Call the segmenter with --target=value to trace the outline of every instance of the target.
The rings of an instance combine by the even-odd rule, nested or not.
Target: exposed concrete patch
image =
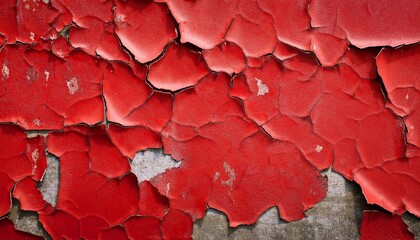
[[[131,167],[131,171],[137,176],[139,183],[145,180],[149,180],[161,173],[164,173],[167,169],[176,168],[182,163],[175,161],[168,155],[163,154],[163,149],[147,149],[149,150],[138,152],[130,163]]]
[[[59,173],[60,175],[59,169],[60,165],[59,160],[57,157],[51,155],[47,155],[47,168],[44,176],[43,179],[40,184],[39,189],[43,197],[43,199],[55,207],[56,205],[58,195],[59,185]]]
[[[11,210],[8,215],[10,220],[14,223],[16,229],[20,231],[27,232],[35,235],[44,237],[46,239],[51,239],[51,237],[47,234],[42,225],[39,221],[39,218],[37,213],[28,211],[22,211],[20,208],[20,204],[18,200],[14,199],[13,200],[12,206]]]
[[[406,213],[402,215],[402,217],[404,221],[408,226],[410,231],[414,234],[416,240],[420,240],[420,219],[416,217],[412,214],[406,212]]]

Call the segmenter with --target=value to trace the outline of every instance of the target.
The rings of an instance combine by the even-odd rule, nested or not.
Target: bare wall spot
[[[168,155],[163,154],[163,149],[147,149],[149,150],[138,152],[130,163],[131,167],[131,171],[137,176],[139,183],[145,180],[149,180],[157,175],[163,173],[168,169],[175,168],[179,167],[180,162],[175,161]]]
[[[44,176],[40,184],[39,189],[43,197],[43,199],[55,207],[56,205],[59,187],[60,169],[59,171],[60,166],[59,159],[56,157],[51,155],[47,155],[47,168]]]

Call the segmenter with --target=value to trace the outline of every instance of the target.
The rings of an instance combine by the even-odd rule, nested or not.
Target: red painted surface
[[[388,240],[396,239],[407,240],[414,239],[414,235],[409,231],[407,226],[399,215],[391,215],[379,212],[371,211],[364,211],[363,215],[363,219],[360,228],[361,240]]]
[[[305,211],[321,201],[327,194],[327,179],[319,172],[330,167],[347,178],[359,183],[369,203],[374,203],[393,213],[402,214],[405,210],[420,217],[420,116],[417,109],[420,104],[420,46],[420,27],[419,2],[412,0],[397,1],[387,4],[368,1],[272,1],[268,0],[208,1],[157,0],[153,1],[114,0],[94,1],[52,0],[20,1],[4,0],[0,9],[0,217],[6,216],[11,206],[11,197],[18,199],[23,210],[36,211],[45,229],[53,238],[85,239],[141,239],[145,238],[190,239],[194,221],[203,217],[207,208],[211,207],[226,213],[231,226],[254,223],[265,210],[277,205],[282,219],[289,221],[303,219]],[[130,162],[138,151],[161,147],[181,165],[140,184],[130,170]],[[46,151],[60,158],[60,187],[55,208],[44,201],[37,187],[46,169]],[[373,218],[378,214],[379,223],[385,226],[401,226],[402,222],[395,216],[388,218],[376,213],[365,213],[366,217],[362,224],[362,237],[375,235],[377,226],[370,228]],[[6,234],[19,234],[5,217],[0,220]],[[49,136],[27,137],[24,130],[46,130]],[[391,236],[403,228],[388,227]]]

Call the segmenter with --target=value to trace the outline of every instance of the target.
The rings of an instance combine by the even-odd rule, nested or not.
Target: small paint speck
[[[29,37],[33,42],[35,39],[35,34],[32,32],[30,32],[30,37]]]
[[[268,85],[263,84],[261,80],[257,78],[254,79],[258,82],[257,83],[258,91],[257,96],[262,96],[269,92],[269,90],[267,86]]]
[[[323,148],[323,146],[319,145],[317,145],[315,150],[318,152],[321,152]]]
[[[69,92],[72,96],[77,90],[78,92],[78,85],[77,78],[73,77],[71,80],[67,81],[67,86],[69,90]]]
[[[2,69],[2,74],[3,80],[5,80],[9,78],[10,71],[6,64],[4,62]]]
[[[40,126],[40,122],[41,123],[39,119],[34,119],[33,122],[36,126]]]

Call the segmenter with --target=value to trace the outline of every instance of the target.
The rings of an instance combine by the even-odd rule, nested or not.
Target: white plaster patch
[[[3,63],[2,70],[2,74],[3,80],[7,80],[9,78],[10,72],[10,71],[7,65],[5,64],[7,63]]]
[[[315,149],[318,153],[322,151],[323,150],[323,146],[319,145],[317,145]]]
[[[73,77],[71,80],[67,81],[67,86],[69,90],[69,93],[72,95],[77,92],[79,88],[78,85],[77,78]]]
[[[230,167],[230,165],[226,162],[224,162],[223,165],[225,171],[229,178],[228,180],[220,182],[224,185],[229,186],[230,190],[231,191],[232,191],[233,185],[234,180],[236,179],[236,175],[234,169]],[[229,193],[230,195],[230,192]]]
[[[43,0],[44,3],[49,4],[49,0]]]
[[[35,34],[32,32],[30,32],[30,37],[29,37],[33,42],[35,39]]]
[[[255,78],[255,79],[257,82],[258,91],[257,96],[262,96],[266,94],[267,93],[269,93],[269,89],[268,89],[267,85],[266,85],[263,83],[262,82],[259,78]]]
[[[137,153],[134,158],[130,163],[131,167],[131,172],[137,176],[139,183],[145,180],[149,180],[160,174],[165,172],[166,170],[179,167],[181,163],[173,160],[169,155],[165,155],[161,149],[158,150],[154,149],[148,149],[148,150]],[[170,185],[167,185],[167,191],[169,191]]]

